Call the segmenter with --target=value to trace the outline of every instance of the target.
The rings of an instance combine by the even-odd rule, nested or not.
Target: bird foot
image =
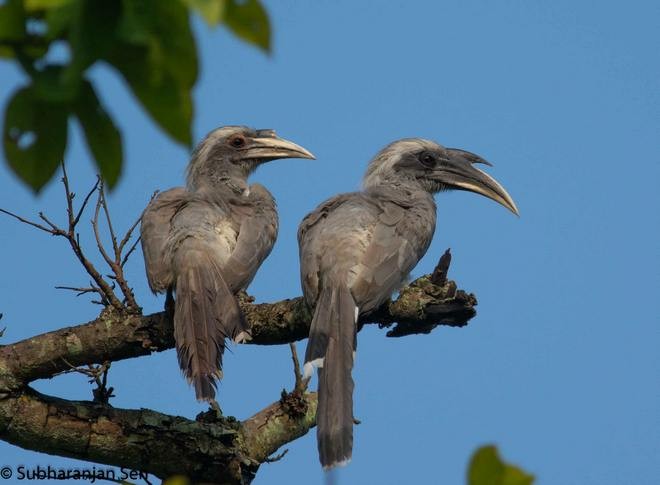
[[[170,319],[173,319],[175,310],[175,302],[173,297],[173,293],[171,289],[168,289],[164,306],[164,309],[167,315]]]
[[[209,401],[209,410],[199,413],[196,417],[196,421],[200,422],[209,423],[216,423],[227,419],[223,416],[222,411],[218,403],[214,399]]]
[[[215,399],[209,400],[210,410],[211,411],[215,412],[217,418],[219,419],[223,417],[223,414],[221,409],[218,403]]]

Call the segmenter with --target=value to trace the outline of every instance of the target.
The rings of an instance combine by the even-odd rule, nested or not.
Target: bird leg
[[[219,419],[223,417],[223,414],[221,409],[218,403],[215,399],[211,399],[209,402],[210,407],[215,413],[217,418]]]
[[[167,290],[165,303],[164,305],[164,309],[168,317],[172,320],[174,315],[175,307],[175,302],[173,296],[173,291],[171,287]]]

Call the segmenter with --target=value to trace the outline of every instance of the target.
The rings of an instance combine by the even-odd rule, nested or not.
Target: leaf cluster
[[[17,88],[11,95],[4,115],[3,146],[5,159],[12,171],[35,191],[39,191],[54,175],[65,154],[70,119],[75,119],[82,129],[87,146],[99,172],[110,188],[115,186],[121,174],[123,161],[123,145],[120,130],[103,103],[97,87],[89,75],[90,68],[100,62],[107,64],[121,75],[138,102],[156,124],[176,142],[189,146],[192,142],[191,130],[193,115],[192,91],[199,74],[197,48],[191,26],[192,13],[197,12],[212,27],[223,24],[241,39],[266,51],[270,51],[270,28],[268,14],[258,0],[9,0],[0,6],[0,58],[17,63],[27,76],[27,83]]]

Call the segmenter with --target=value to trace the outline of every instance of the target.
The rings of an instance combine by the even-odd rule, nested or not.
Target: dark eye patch
[[[432,168],[436,165],[437,161],[436,155],[431,152],[427,151],[423,151],[418,155],[418,159],[421,164],[428,168]]]
[[[241,136],[234,136],[229,140],[229,144],[233,147],[236,148],[240,148],[244,146],[245,144],[245,139]]]

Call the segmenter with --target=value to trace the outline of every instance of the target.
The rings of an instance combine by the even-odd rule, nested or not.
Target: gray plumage
[[[302,221],[298,233],[300,251],[302,287],[306,301],[314,311],[305,358],[305,375],[311,375],[314,367],[319,367],[319,401],[317,415],[317,437],[321,464],[325,469],[348,462],[352,456],[353,424],[352,394],[354,385],[351,374],[357,342],[357,318],[379,307],[400,285],[428,249],[435,230],[436,210],[433,194],[441,190],[453,188],[477,192],[494,199],[517,214],[516,206],[504,189],[485,173],[473,167],[473,163],[489,163],[475,155],[461,150],[445,148],[431,141],[420,139],[404,139],[391,144],[381,151],[369,164],[361,192],[338,195],[323,203]]]
[[[176,293],[174,312],[174,333],[179,364],[188,380],[194,385],[197,399],[214,402],[216,381],[222,377],[222,357],[227,337],[237,342],[249,337],[249,330],[238,305],[235,294],[249,285],[261,264],[271,251],[277,235],[278,221],[275,201],[266,188],[258,184],[248,185],[247,179],[260,163],[279,158],[314,158],[309,152],[294,143],[276,137],[272,130],[260,130],[234,126],[220,128],[210,133],[195,150],[188,168],[187,186],[171,189],[160,194],[145,208],[141,223],[141,238],[149,286],[156,293]]]

